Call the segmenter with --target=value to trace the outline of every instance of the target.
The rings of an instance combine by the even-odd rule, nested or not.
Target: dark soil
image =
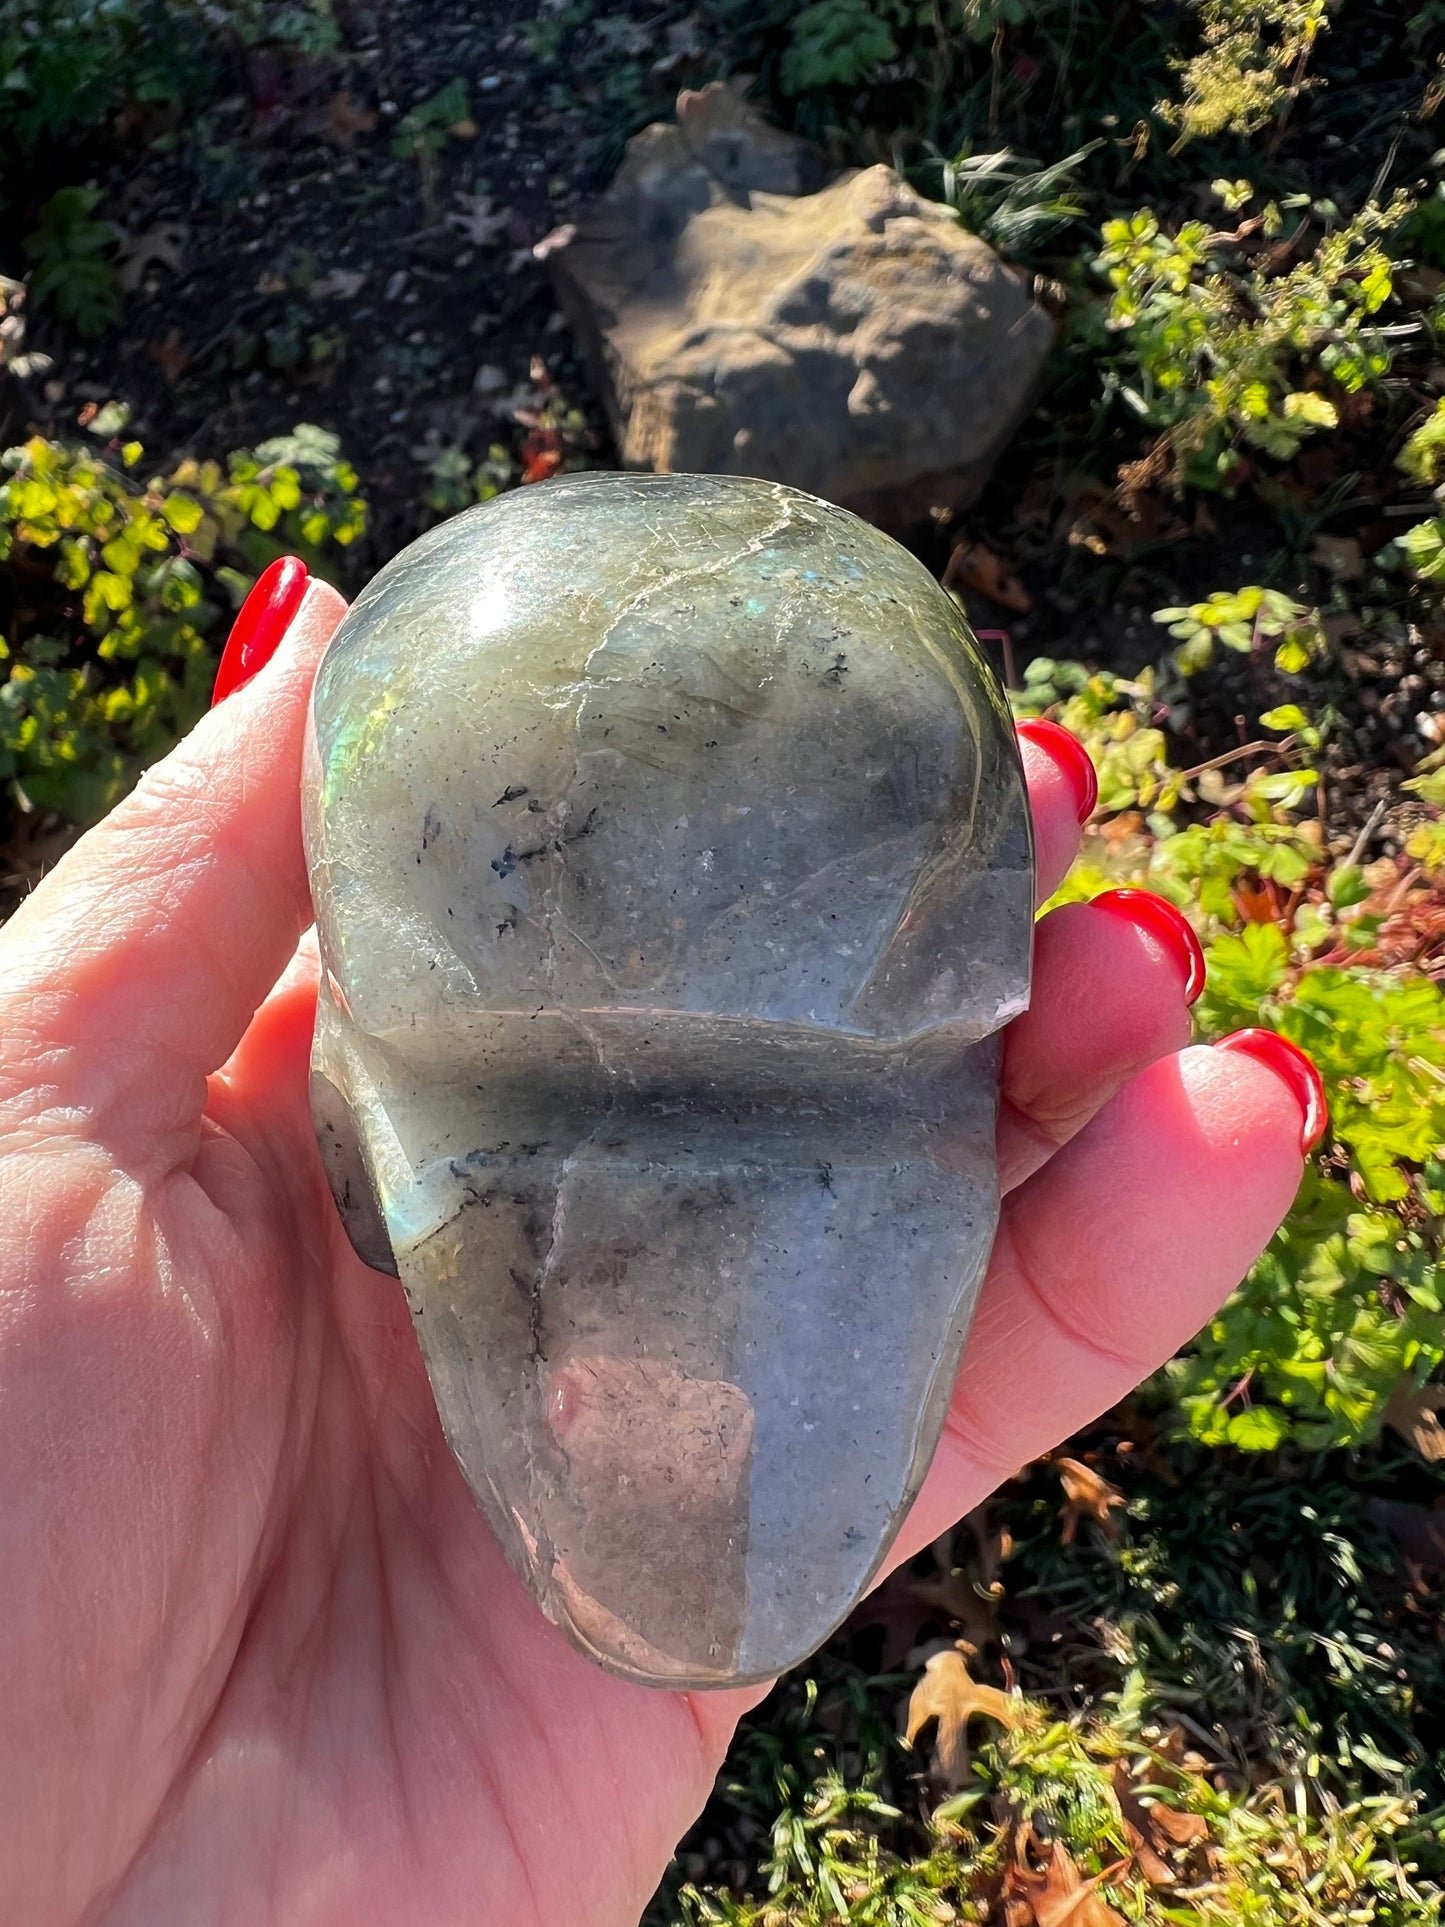
[[[123,230],[124,326],[97,342],[61,338],[43,315],[32,318],[31,343],[55,355],[54,371],[10,429],[72,434],[80,406],[121,396],[132,406],[131,430],[161,462],[183,451],[214,456],[314,420],[338,433],[372,504],[371,534],[356,564],[363,573],[417,533],[426,512],[429,460],[444,447],[484,456],[491,443],[518,444],[518,413],[539,405],[534,363],[567,376],[572,352],[533,244],[570,217],[598,184],[607,119],[586,73],[559,83],[529,49],[506,0],[446,0],[425,7],[401,0],[345,25],[346,52],[317,57],[265,50],[237,58],[229,87],[196,126],[173,128],[113,160],[100,176],[105,216]],[[434,134],[436,154],[405,152],[404,116],[460,77],[470,111]],[[657,106],[667,101],[676,83],[659,81]]]

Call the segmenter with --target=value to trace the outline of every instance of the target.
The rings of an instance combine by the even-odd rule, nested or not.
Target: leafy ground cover
[[[1215,1322],[1132,1402],[1031,1468],[879,1593],[754,1715],[651,1912],[652,1927],[970,1921],[1014,1927],[1439,1922],[1445,1893],[1445,1475],[1445,991],[1445,6],[1427,0],[704,0],[646,7],[550,0],[522,19],[503,6],[84,0],[0,4],[0,675],[0,775],[12,890],[195,716],[231,608],[281,548],[351,585],[438,515],[611,453],[533,246],[586,199],[632,132],[682,85],[744,72],[769,110],[846,161],[889,158],[1029,273],[1061,325],[1052,382],[974,511],[938,520],[919,551],[970,611],[1024,713],[1054,714],[1086,741],[1100,772],[1100,807],[1064,896],[1142,882],[1186,909],[1209,958],[1200,1035],[1263,1023],[1303,1043],[1324,1072],[1334,1116],[1286,1226]]]

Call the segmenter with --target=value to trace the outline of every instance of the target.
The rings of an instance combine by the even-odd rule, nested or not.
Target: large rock
[[[920,519],[934,506],[966,507],[1029,402],[1052,342],[1052,324],[1011,270],[944,207],[921,198],[890,168],[874,166],[819,186],[819,160],[806,144],[766,126],[728,88],[681,96],[678,123],[653,125],[634,138],[613,184],[551,259],[565,307],[596,366],[625,464],[661,472],[748,473],[810,490],[896,530]]]

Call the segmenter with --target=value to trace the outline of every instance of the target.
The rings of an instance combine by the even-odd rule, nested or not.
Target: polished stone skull
[[[544,1611],[602,1664],[647,1682],[704,1687],[769,1677],[816,1648],[865,1590],[929,1465],[997,1219],[994,1141],[1000,1028],[1027,1000],[1032,920],[1031,835],[1019,763],[1002,695],[953,603],[908,553],[846,512],[781,486],[742,479],[608,474],[562,478],[472,510],[409,547],[362,594],[327,650],[315,688],[306,775],[307,840],[324,972],[313,1062],[317,1124],[339,1208],[362,1257],[401,1278],[448,1442],[502,1544]]]

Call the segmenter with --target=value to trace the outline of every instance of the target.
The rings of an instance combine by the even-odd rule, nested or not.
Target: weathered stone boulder
[[[566,244],[548,253],[564,304],[596,368],[625,464],[653,471],[752,474],[812,491],[896,530],[919,520],[934,506],[964,507],[976,496],[997,454],[1029,404],[1052,341],[1052,324],[1015,273],[944,208],[919,196],[891,169],[878,165],[820,185],[820,160],[807,144],[766,126],[728,88],[681,96],[678,123],[649,126],[631,142],[618,175]]]

